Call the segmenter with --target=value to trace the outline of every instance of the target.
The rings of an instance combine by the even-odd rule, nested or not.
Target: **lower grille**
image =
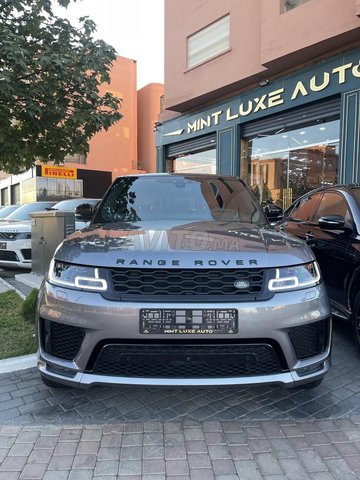
[[[93,374],[132,377],[161,378],[212,378],[263,375],[279,373],[283,370],[274,348],[270,344],[262,344],[200,345],[159,344],[143,345],[131,344],[127,345],[119,344],[104,345],[96,359],[92,370]]]
[[[41,319],[41,332],[42,344],[44,351],[50,355],[69,360],[73,360],[76,356],[80,348],[85,335],[84,329],[77,327]]]
[[[305,359],[323,353],[328,342],[330,329],[330,319],[327,319],[300,326],[289,328],[289,335],[298,359]]]
[[[22,248],[21,253],[23,256],[25,260],[31,260],[32,256],[31,258],[31,249],[23,249]]]
[[[8,251],[0,250],[0,261],[15,261],[13,262],[19,261],[19,259],[15,252],[11,251]]]

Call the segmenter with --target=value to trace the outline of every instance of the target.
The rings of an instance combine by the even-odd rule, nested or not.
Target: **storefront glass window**
[[[173,164],[173,170],[176,172],[201,173],[216,173],[216,148],[205,151],[181,156],[174,159]]]
[[[339,119],[327,122],[292,130],[283,128],[272,134],[263,134],[244,143],[242,173],[247,167],[247,179],[250,186],[261,202],[271,200],[283,208],[287,208],[294,200],[305,193],[321,185],[337,183],[338,177],[339,139]]]

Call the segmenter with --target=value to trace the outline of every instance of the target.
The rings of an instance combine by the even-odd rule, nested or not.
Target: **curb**
[[[29,354],[31,355],[26,355],[18,357],[13,357],[8,359],[0,360],[0,374],[4,373],[8,373],[20,370],[23,370],[35,367],[37,363],[37,358],[36,354]]]
[[[5,280],[1,277],[0,278],[0,283],[8,290],[13,290],[24,300],[26,299],[26,295],[25,295],[12,285],[10,284]]]

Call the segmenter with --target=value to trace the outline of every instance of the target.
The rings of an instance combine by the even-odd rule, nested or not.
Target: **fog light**
[[[298,376],[302,377],[315,373],[324,369],[324,362],[321,362],[310,366],[297,369],[296,372],[298,375]]]
[[[48,363],[46,365],[46,370],[52,373],[70,378],[74,378],[77,372],[72,369],[55,365]]]

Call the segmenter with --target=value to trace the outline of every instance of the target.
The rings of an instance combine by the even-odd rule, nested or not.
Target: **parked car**
[[[12,213],[22,205],[8,205],[3,207],[2,207],[0,211],[0,219],[1,221],[5,219]]]
[[[332,185],[316,189],[299,198],[285,211],[283,220],[277,224],[277,227],[306,241],[313,251],[319,264],[331,303],[334,314],[352,322],[356,342],[360,347],[360,186],[354,185]]]
[[[0,223],[0,268],[18,268],[31,269],[31,220],[30,213],[45,210],[53,206],[55,202],[34,202],[23,205],[16,209]]]
[[[86,198],[75,198],[63,200],[57,203],[52,207],[51,206],[51,210],[57,210],[67,212],[75,212],[77,207],[84,205],[91,205],[94,214],[95,210],[94,208],[100,201],[100,199]],[[75,214],[75,230],[80,230],[89,226],[91,220],[87,221],[78,219]]]
[[[256,199],[240,178],[214,175],[178,174],[150,174],[119,177],[112,185],[99,205],[89,228],[71,234],[57,248],[39,295],[37,319],[39,344],[38,365],[43,381],[52,388],[63,385],[87,387],[98,384],[167,385],[244,385],[269,383],[292,387],[312,388],[318,385],[330,367],[331,323],[330,305],[313,253],[304,242],[272,229]],[[86,207],[82,214],[88,219]]]

